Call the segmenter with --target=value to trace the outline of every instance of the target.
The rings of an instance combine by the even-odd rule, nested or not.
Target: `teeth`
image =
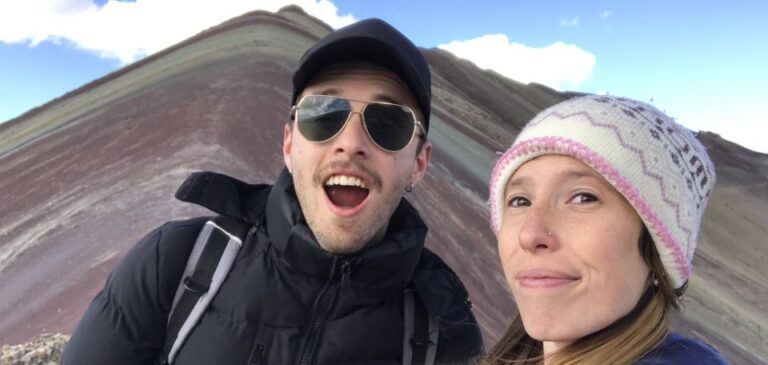
[[[335,175],[328,178],[325,184],[327,186],[337,185],[346,186],[355,186],[367,189],[367,186],[362,179],[354,176],[342,175]]]

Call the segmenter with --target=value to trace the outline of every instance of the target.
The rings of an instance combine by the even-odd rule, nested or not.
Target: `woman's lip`
[[[547,270],[527,270],[518,272],[515,276],[516,279],[522,287],[535,288],[544,288],[557,287],[570,284],[580,279],[577,276],[557,271]]]
[[[578,279],[562,278],[524,278],[518,279],[520,286],[528,288],[547,288],[558,287],[570,284],[576,281]]]

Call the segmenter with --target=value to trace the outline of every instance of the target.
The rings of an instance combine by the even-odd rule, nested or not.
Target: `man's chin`
[[[342,243],[326,244],[320,243],[321,248],[328,252],[335,254],[344,255],[353,254],[359,252],[367,245],[356,242],[348,244]]]
[[[358,252],[367,246],[367,245],[370,240],[369,238],[363,238],[359,236],[355,237],[347,235],[328,235],[322,234],[317,236],[318,244],[326,251],[336,254],[352,254]]]

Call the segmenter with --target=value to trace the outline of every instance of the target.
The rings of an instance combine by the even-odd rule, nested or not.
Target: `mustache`
[[[313,175],[313,180],[315,184],[322,185],[324,178],[328,176],[332,171],[339,170],[353,171],[360,175],[365,179],[369,189],[381,190],[383,185],[381,176],[368,168],[358,161],[354,160],[349,161],[334,161],[326,165],[315,171]]]

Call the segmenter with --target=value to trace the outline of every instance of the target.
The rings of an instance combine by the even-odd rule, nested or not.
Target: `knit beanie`
[[[678,293],[682,294],[689,278],[701,220],[715,181],[715,168],[705,149],[691,132],[651,105],[622,97],[589,95],[570,99],[544,110],[526,125],[512,145],[498,160],[491,176],[489,200],[492,230],[498,235],[505,206],[503,193],[508,180],[521,165],[541,155],[564,155],[576,158],[602,175],[631,205],[640,217],[651,235],[664,267]]]

